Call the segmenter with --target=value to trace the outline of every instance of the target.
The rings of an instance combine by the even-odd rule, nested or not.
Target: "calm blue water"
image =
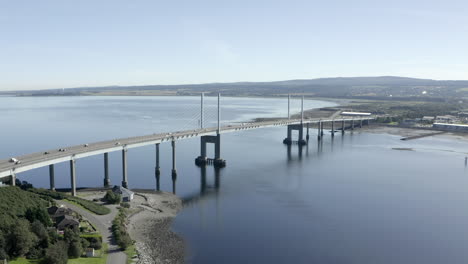
[[[188,263],[459,263],[468,263],[468,172],[464,164],[468,142],[444,137],[431,137],[408,141],[400,141],[398,136],[354,132],[336,136],[333,140],[328,134],[322,143],[317,143],[314,129],[309,144],[300,151],[296,145],[289,149],[281,143],[286,133],[286,128],[271,128],[222,135],[222,156],[229,164],[219,172],[210,167],[202,170],[194,165],[194,158],[199,155],[199,139],[179,141],[177,145],[178,165],[177,194],[187,201],[186,207],[176,218],[173,227],[188,243]],[[0,98],[1,122],[3,126],[0,157],[6,158],[16,155],[51,148],[112,138],[150,133],[197,126],[198,97],[108,97]],[[258,116],[274,116],[285,112],[288,103],[283,99],[224,98],[223,117],[226,123],[239,121]],[[129,150],[129,183],[131,187],[144,188],[155,186],[154,169],[154,148],[150,147]],[[77,161],[78,186],[101,185],[103,177],[102,157],[93,157]],[[162,190],[172,191],[170,172],[170,145],[162,144]],[[41,168],[18,176],[39,186],[48,186],[48,169]],[[112,153],[111,158],[111,182],[118,184],[121,180],[120,153]],[[56,174],[57,187],[69,187],[68,164],[58,164]],[[210,124],[216,119],[215,100],[211,98],[207,117]],[[329,106],[330,102],[307,102],[308,107]],[[415,151],[397,151],[394,147],[411,147]],[[187,118],[186,112],[192,113],[194,118]]]

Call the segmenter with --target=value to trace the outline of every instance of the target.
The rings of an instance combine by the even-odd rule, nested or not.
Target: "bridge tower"
[[[206,136],[201,136],[200,143],[201,146],[200,151],[200,155],[195,160],[195,164],[198,166],[204,166],[208,164],[211,164],[218,168],[226,167],[226,161],[221,158],[221,127],[220,122],[221,118],[220,103],[220,99],[221,97],[219,92],[218,94],[218,98],[217,131],[215,136],[208,135]],[[215,145],[215,155],[214,159],[212,158],[207,158],[206,147],[207,143],[211,143]],[[202,113],[201,116],[203,116],[203,92],[202,97],[201,103],[202,103],[201,109]],[[200,124],[203,126],[203,123]]]
[[[305,139],[304,141],[303,132],[304,126],[303,122],[304,118],[304,110],[303,106],[304,96],[302,96],[301,103],[301,120],[300,124],[296,124],[288,125],[287,128],[287,136],[283,141],[284,144],[289,145],[293,144],[292,135],[292,131],[296,129],[299,133],[298,139],[297,143],[300,145],[306,145],[307,143]],[[288,96],[288,119],[289,117],[289,110],[290,102],[289,104],[290,96]]]

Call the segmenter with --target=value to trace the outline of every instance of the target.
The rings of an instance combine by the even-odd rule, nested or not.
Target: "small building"
[[[95,257],[95,249],[93,248],[86,248],[85,253],[86,253],[86,257]]]
[[[48,213],[51,218],[56,221],[57,219],[58,218],[67,215],[72,215],[73,211],[71,209],[63,207],[52,206],[48,208],[47,209]]]
[[[460,124],[439,123],[434,123],[433,126],[433,128],[441,130],[459,131],[462,132],[468,132],[468,125]]]
[[[344,116],[371,116],[371,113],[365,112],[341,112],[341,115]]]
[[[423,116],[422,121],[425,122],[433,122],[435,119],[435,117],[433,116]]]
[[[70,227],[78,227],[79,225],[79,220],[72,216],[68,215],[65,215],[58,218],[57,219],[57,230],[62,231]]]
[[[119,186],[114,186],[112,190],[114,193],[119,194],[121,195],[123,203],[124,202],[130,202],[134,197],[134,193],[131,191],[123,187]]]
[[[445,115],[441,116],[437,116],[435,120],[436,123],[453,123],[458,120],[458,118],[452,115]]]

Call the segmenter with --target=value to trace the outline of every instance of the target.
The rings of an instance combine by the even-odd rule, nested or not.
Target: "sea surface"
[[[322,142],[317,141],[316,130],[312,128],[309,144],[304,147],[293,146],[289,148],[281,143],[286,134],[286,127],[278,127],[222,134],[222,156],[227,162],[227,167],[219,170],[209,166],[202,170],[194,165],[194,160],[199,154],[199,138],[177,141],[177,171],[176,192],[185,202],[185,207],[175,219],[173,229],[185,239],[188,247],[187,263],[383,263],[387,264],[402,263],[468,263],[468,172],[465,163],[468,141],[443,136],[429,137],[408,141],[401,141],[399,136],[353,131],[331,137],[327,132]],[[0,159],[33,152],[115,138],[142,135],[160,132],[198,128],[200,120],[200,97],[0,97],[0,122],[1,126]],[[222,115],[223,124],[247,121],[256,117],[287,116],[287,99],[222,98]],[[154,146],[128,150],[129,184],[131,188],[155,188],[154,164],[155,156]],[[77,186],[100,186],[103,182],[103,156],[96,156],[77,160]],[[170,144],[164,143],[161,147],[161,190],[172,192]],[[17,175],[23,180],[27,180],[40,187],[48,187],[48,168],[41,168]],[[121,153],[110,153],[110,171],[112,184],[121,184]],[[56,187],[70,187],[68,162],[56,165]],[[214,126],[216,121],[216,98],[208,97],[207,101],[204,126]],[[308,101],[305,108],[332,106],[332,102]],[[294,112],[300,109],[300,100],[293,100]],[[396,150],[392,148],[412,148],[412,150]],[[214,151],[210,146],[208,154],[212,156]]]

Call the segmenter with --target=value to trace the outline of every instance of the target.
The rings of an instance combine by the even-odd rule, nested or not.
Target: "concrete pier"
[[[50,190],[55,191],[55,183],[54,168],[54,164],[50,164],[52,165],[49,165],[49,170],[50,186]]]
[[[361,118],[360,123],[360,128],[362,128],[363,120]]]
[[[332,120],[331,125],[331,136],[334,137],[335,129],[335,125],[334,127],[335,122],[336,121]]]
[[[16,173],[13,171],[11,171],[11,177],[10,175],[11,179],[11,186],[16,186]]]
[[[127,149],[123,149],[122,152],[122,173],[123,177],[122,182],[122,187],[127,188],[128,188],[128,182],[127,165]]]
[[[175,141],[173,140],[171,141],[172,151],[172,171],[171,173],[172,177],[172,181],[173,179],[174,183],[177,178],[176,161],[176,148]]]
[[[76,196],[76,171],[75,166],[76,164],[74,159],[70,160],[70,168],[71,186],[71,194],[72,196]]]
[[[200,143],[200,156],[198,156],[195,160],[195,164],[198,166],[204,166],[208,164],[212,164],[216,167],[225,167],[226,165],[226,161],[221,158],[221,136],[222,135],[218,134],[215,136],[201,136]],[[208,143],[211,143],[215,145],[215,155],[214,159],[209,159],[208,160],[206,152],[207,153],[206,149]]]
[[[160,191],[160,177],[161,173],[160,168],[160,159],[159,157],[160,153],[159,148],[160,144],[158,142],[156,145],[155,143],[156,153],[156,164],[155,168],[156,186],[156,190]]]
[[[318,133],[317,131],[318,135],[317,133],[318,137],[317,135],[318,140],[321,140],[321,126],[322,122],[319,122],[317,123],[318,127]]]
[[[110,186],[109,170],[108,153],[104,153],[104,187],[106,187],[106,188]]]
[[[309,138],[309,128],[310,124],[308,122],[306,125],[306,139],[308,142]]]
[[[299,134],[297,143],[300,145],[304,145],[308,143],[303,139],[303,131],[304,127],[303,124],[299,124],[295,125],[288,125],[287,128],[287,139],[286,137],[283,141],[284,144],[290,145],[293,143],[292,136],[292,132],[293,130],[297,130]]]
[[[351,130],[354,130],[354,119],[352,119],[351,122]]]

